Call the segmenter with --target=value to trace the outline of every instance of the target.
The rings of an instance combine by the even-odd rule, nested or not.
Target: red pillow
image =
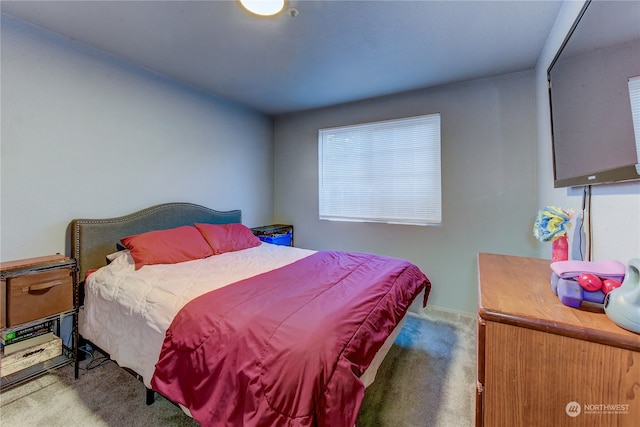
[[[131,236],[121,239],[122,244],[129,249],[134,260],[136,270],[140,268],[144,265],[163,264],[172,264],[191,260],[200,259],[213,255],[212,249],[199,231],[194,226],[182,226],[176,228],[164,230],[157,230]]]
[[[218,254],[245,249],[257,246],[261,243],[258,237],[253,234],[249,228],[240,223],[224,224],[200,224],[196,223],[195,226],[202,234],[212,249],[214,254]]]

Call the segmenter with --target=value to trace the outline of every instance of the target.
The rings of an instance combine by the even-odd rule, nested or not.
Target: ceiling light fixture
[[[282,11],[284,7],[285,0],[239,0],[243,7],[252,13],[262,16],[270,16],[275,15]]]

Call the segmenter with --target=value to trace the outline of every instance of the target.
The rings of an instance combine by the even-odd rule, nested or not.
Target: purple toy
[[[626,267],[618,261],[613,260],[596,262],[571,260],[567,261],[552,262],[550,266],[552,270],[551,281],[551,286],[553,291],[558,297],[563,304],[575,308],[580,307],[583,301],[599,304],[604,304],[605,294],[601,289],[591,291],[586,290],[578,281],[581,275],[585,275],[592,276],[599,280],[614,280],[621,283],[625,275]],[[586,288],[591,288],[585,283]]]
[[[553,291],[564,305],[575,308],[580,307],[583,301],[599,304],[603,304],[606,295],[600,290],[594,291],[585,291],[576,280],[560,278],[554,271],[551,276],[551,286]]]
[[[557,274],[560,278],[577,280],[580,275],[586,273],[590,273],[595,275],[602,279],[614,279],[621,282],[625,276],[626,270],[626,266],[620,262],[615,260],[601,261],[582,261],[573,260],[567,261],[552,262],[550,266],[553,272]]]

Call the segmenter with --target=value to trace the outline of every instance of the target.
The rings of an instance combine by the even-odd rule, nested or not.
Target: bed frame
[[[241,223],[241,210],[218,211],[195,204],[178,202],[157,205],[124,216],[102,219],[73,219],[70,224],[70,234],[71,256],[76,259],[77,265],[76,280],[81,290],[87,272],[106,265],[106,256],[116,251],[116,246],[121,238],[154,230],[163,230],[196,223],[224,224],[229,223]]]

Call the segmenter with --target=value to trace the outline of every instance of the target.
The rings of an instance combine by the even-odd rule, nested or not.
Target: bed
[[[311,250],[261,243],[242,223],[240,210],[218,211],[190,203],[166,203],[117,218],[73,220],[70,225],[71,254],[78,262],[77,278],[83,302],[79,318],[80,336],[102,350],[122,367],[136,374],[145,386],[179,405],[202,426],[233,425],[264,426],[353,426],[366,389],[400,329],[408,310],[425,307],[431,284],[425,275],[414,265],[403,260],[362,253]]]

